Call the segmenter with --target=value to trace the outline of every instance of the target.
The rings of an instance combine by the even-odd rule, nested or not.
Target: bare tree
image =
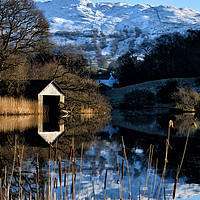
[[[58,54],[57,58],[58,60],[59,65],[61,65],[65,68],[67,73],[70,73],[75,74],[81,77],[87,76],[89,71],[88,69],[88,65],[87,61],[82,55],[78,54],[73,54],[69,51],[66,51],[68,52]]]
[[[46,51],[50,44],[49,39],[49,25],[44,16],[42,12],[37,9],[36,6],[32,0],[0,0],[0,14],[1,12],[0,19],[0,71],[4,70],[7,66],[8,67],[12,66],[12,63],[8,63],[5,67],[6,61],[10,54],[14,54],[14,55],[26,53],[26,55],[30,55],[33,53],[40,53]]]

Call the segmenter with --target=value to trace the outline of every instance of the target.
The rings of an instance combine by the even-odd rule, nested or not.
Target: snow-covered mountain
[[[150,5],[136,4],[138,5],[132,5],[124,3],[94,3],[89,0],[35,0],[37,5],[40,10],[43,10],[46,17],[50,24],[50,30],[53,35],[54,41],[61,45],[69,46],[70,49],[77,49],[86,55],[88,59],[91,56],[93,61],[98,61],[100,65],[106,64],[106,62],[123,54],[131,48],[140,53],[142,51],[141,47],[141,43],[145,41],[152,43],[155,38],[161,35],[177,31],[183,33],[190,29],[200,29],[200,12],[187,8],[180,8],[169,6],[159,6],[155,7]]]

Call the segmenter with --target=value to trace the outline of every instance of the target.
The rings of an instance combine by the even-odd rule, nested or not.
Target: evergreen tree
[[[123,86],[134,84],[138,82],[138,78],[137,63],[137,57],[133,55],[133,52],[129,51],[131,52],[128,52],[122,56],[118,58],[118,61],[119,67],[117,71],[117,74],[119,78],[120,85]]]

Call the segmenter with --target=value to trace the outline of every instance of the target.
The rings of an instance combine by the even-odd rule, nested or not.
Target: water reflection
[[[62,158],[68,157],[70,151],[70,147],[72,144],[72,140],[76,151],[76,156],[80,155],[81,144],[84,143],[84,149],[89,149],[92,143],[97,137],[96,133],[104,127],[110,122],[110,116],[88,115],[78,115],[65,118],[60,118],[55,122],[59,125],[52,126],[51,130],[44,129],[47,124],[47,120],[40,116],[39,119],[37,115],[37,117],[29,116],[31,124],[26,124],[25,129],[24,126],[20,127],[23,123],[19,123],[18,118],[24,122],[22,119],[26,119],[18,116],[11,116],[12,119],[15,119],[16,124],[13,123],[12,129],[2,128],[0,136],[0,176],[3,180],[5,173],[5,166],[8,173],[7,176],[9,177],[11,171],[13,166],[12,164],[14,159],[15,151],[15,146],[17,146],[17,153],[17,157],[21,157],[18,153],[23,151],[23,156],[22,175],[21,179],[24,187],[23,189],[29,193],[29,191],[34,192],[36,188],[34,184],[36,176],[36,158],[38,154],[40,173],[40,182],[41,186],[44,186],[44,182],[48,180],[48,167],[47,167],[49,158],[50,150],[51,149],[51,158],[53,158],[57,155]],[[12,192],[13,197],[15,196],[19,188],[17,182],[18,184],[19,172],[19,164],[16,158],[14,176],[12,184],[13,187]],[[8,117],[4,117],[5,121],[11,119]],[[51,148],[50,147],[48,143],[51,143]],[[59,126],[59,129],[55,128]],[[51,122],[53,120],[48,120]]]
[[[5,133],[1,132],[0,139],[1,156],[0,163],[0,175],[4,178],[6,165],[8,173],[12,171],[12,163],[14,156],[15,138],[17,135],[17,145],[20,152],[24,144],[22,180],[25,191],[35,191],[35,184],[37,160],[37,153],[39,162],[41,192],[44,183],[49,181],[49,163],[50,145],[47,143],[51,143],[51,160],[50,165],[52,180],[59,180],[59,157],[61,158],[63,177],[62,176],[63,183],[66,169],[68,169],[70,150],[71,145],[74,144],[76,161],[76,197],[78,197],[79,185],[79,173],[81,149],[82,143],[84,143],[83,159],[81,185],[81,197],[87,198],[88,197],[94,198],[94,192],[96,199],[103,199],[106,168],[108,170],[107,189],[106,196],[113,199],[119,197],[122,190],[121,185],[117,184],[118,180],[121,184],[123,152],[121,138],[123,136],[125,143],[129,166],[131,182],[131,197],[136,199],[138,195],[140,185],[142,193],[145,186],[148,162],[148,150],[150,144],[154,145],[154,153],[152,167],[149,173],[149,178],[146,196],[150,195],[151,187],[151,181],[155,176],[155,164],[158,157],[158,172],[156,176],[157,182],[155,187],[155,191],[157,190],[161,176],[164,162],[166,138],[169,119],[173,120],[175,125],[170,140],[171,147],[169,151],[165,185],[168,196],[171,191],[176,173],[177,167],[180,163],[185,143],[185,139],[184,134],[180,134],[178,131],[182,132],[187,129],[186,123],[190,124],[195,119],[197,124],[199,119],[192,115],[172,116],[165,112],[158,111],[154,113],[149,111],[133,113],[129,112],[124,113],[119,111],[114,111],[117,115],[113,115],[112,124],[108,125],[110,122],[110,116],[82,115],[66,116],[57,121],[56,129],[46,130],[47,122],[43,119],[36,119],[35,125],[30,125],[31,129],[25,129],[15,128],[11,129]],[[177,197],[187,197],[182,191],[187,191],[191,194],[195,194],[200,193],[200,179],[199,138],[197,133],[191,134],[180,176],[177,192]],[[128,198],[129,188],[129,174],[125,163],[123,188],[124,194],[123,198]],[[13,181],[13,196],[18,189],[16,182],[18,178],[18,164],[16,161],[15,178]],[[70,198],[70,189],[73,175],[69,172],[68,183],[69,181],[68,193]],[[60,189],[58,183],[58,188],[53,190],[59,194]],[[117,164],[121,167],[118,175],[117,169]],[[54,162],[54,158],[57,153],[57,162]],[[49,134],[52,138],[46,137]]]
[[[198,117],[196,117],[195,113],[185,113],[181,115],[176,115],[175,118],[175,127],[174,127],[177,131],[176,130],[176,134],[182,136],[180,135],[185,135],[188,131],[188,127],[190,127],[190,134],[196,134],[196,128],[193,126],[190,125],[194,122],[195,122],[198,128],[199,126],[200,128],[200,121]]]
[[[190,131],[190,136],[195,137],[199,135],[200,120],[199,116],[198,118],[194,113],[185,113],[178,115],[174,115],[169,113],[168,110],[153,110],[133,111],[135,112],[131,111],[117,110],[117,109],[113,111],[112,116],[113,116],[112,120],[112,124],[116,126],[136,131],[140,132],[144,132],[148,134],[153,134],[163,136],[167,136],[167,133],[169,120],[172,120],[174,123],[174,128],[172,132],[174,136],[186,136],[188,129],[194,121],[197,125],[197,130],[191,128]]]
[[[38,133],[47,143],[52,144],[56,139],[57,138],[64,132],[64,126],[63,119],[61,118],[56,118],[58,117],[54,115],[52,116],[48,116],[48,120],[45,120],[49,123],[44,123],[44,116],[42,115],[38,115]]]
[[[14,131],[15,130],[24,131],[28,129],[33,128],[38,126],[38,116],[32,115],[20,115],[18,116],[14,115],[11,115],[7,116],[0,116],[0,132]]]

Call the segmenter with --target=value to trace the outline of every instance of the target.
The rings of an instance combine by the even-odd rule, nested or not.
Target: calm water
[[[121,197],[127,199],[130,191],[132,198],[136,199],[139,194],[139,188],[142,195],[146,184],[145,196],[148,197],[158,198],[158,192],[163,200],[163,194],[164,188],[159,190],[164,163],[167,133],[169,120],[173,120],[174,124],[174,128],[170,130],[170,145],[168,157],[166,176],[164,183],[166,196],[170,196],[178,167],[180,164],[185,144],[188,127],[194,121],[199,126],[198,117],[192,114],[174,116],[163,110],[134,112],[128,111],[114,110],[112,114],[112,120],[108,117],[100,117],[87,115],[68,117],[61,119],[49,117],[45,119],[31,116],[11,117],[0,116],[0,122],[1,140],[0,138],[1,157],[0,161],[1,167],[1,177],[5,176],[5,166],[7,166],[8,178],[11,171],[13,163],[14,147],[16,141],[20,156],[24,145],[23,156],[22,179],[24,191],[35,191],[35,184],[37,160],[38,155],[40,174],[40,182],[41,188],[45,183],[49,184],[49,177],[51,177],[54,197],[64,191],[68,193],[68,197],[71,198],[72,173],[68,173],[66,181],[67,186],[64,189],[65,173],[69,168],[69,157],[71,144],[74,144],[76,161],[76,177],[75,192],[76,198],[103,199],[105,190],[104,189],[106,169],[107,173],[106,197],[112,199]],[[187,148],[178,183],[176,194],[176,198],[186,198],[196,194],[200,194],[200,134],[198,129],[191,131]],[[18,189],[17,181],[19,176],[19,165],[16,161],[13,181],[12,182],[12,193],[15,194]],[[126,148],[126,153],[128,161],[128,168],[125,160],[123,174],[124,177],[122,181],[123,148],[122,144],[122,135]],[[151,144],[154,148],[151,166],[148,168],[149,149]],[[62,172],[62,188],[61,190],[59,179],[59,160],[61,160]],[[83,153],[81,174],[80,175],[81,151],[82,144],[84,149]],[[54,157],[57,151],[57,162],[54,162]],[[158,161],[157,174],[156,171],[156,161]],[[51,153],[51,160],[49,163],[49,156]],[[120,171],[116,170],[119,165]],[[129,188],[129,181],[132,183]]]

